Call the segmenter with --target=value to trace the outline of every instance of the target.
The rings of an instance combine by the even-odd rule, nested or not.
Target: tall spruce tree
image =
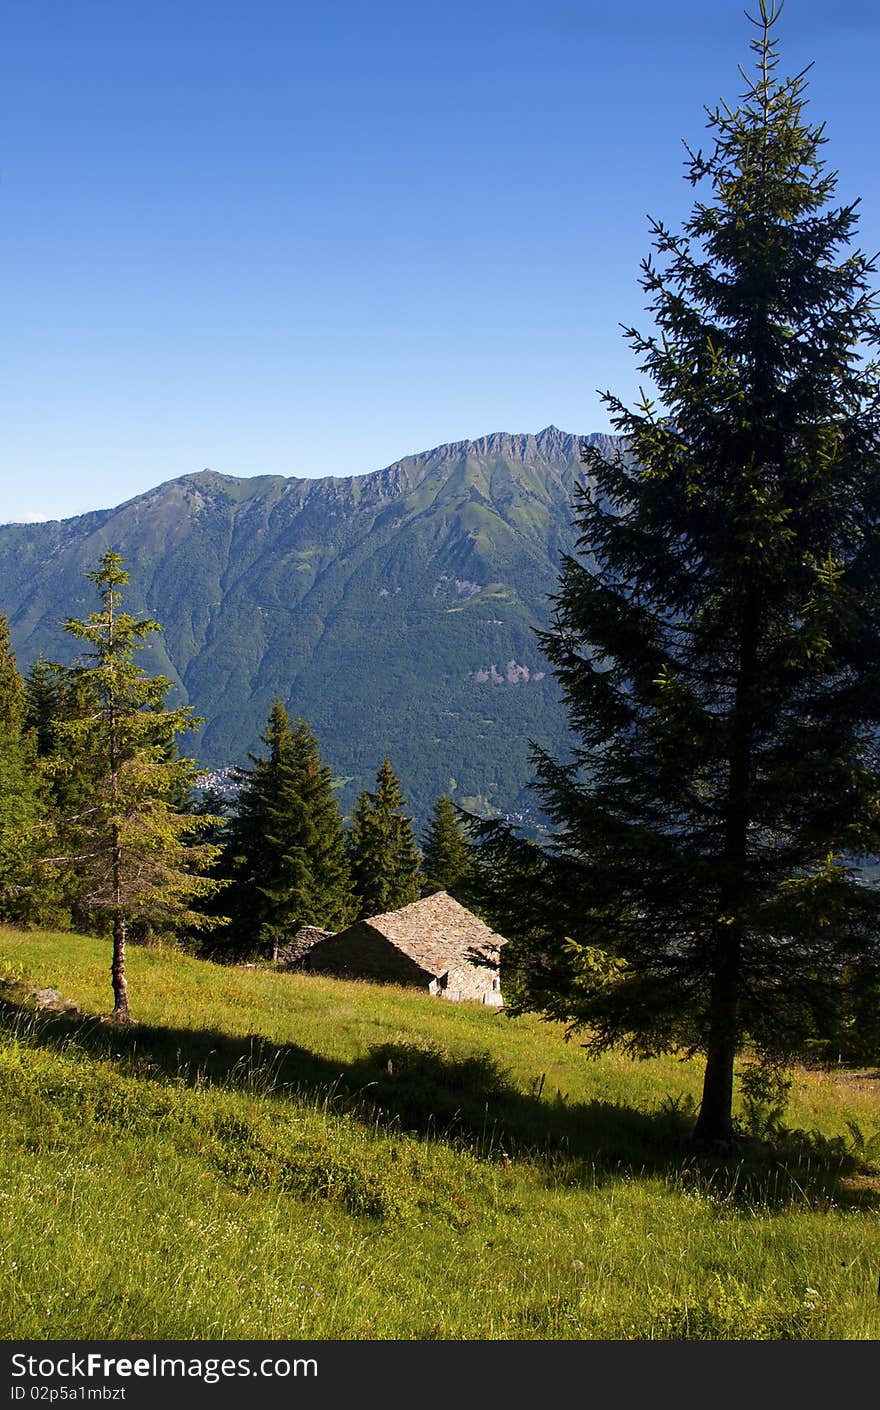
[[[358,917],[362,918],[397,909],[419,899],[421,883],[420,858],[410,818],[406,814],[406,803],[390,761],[386,758],[378,771],[375,792],[363,790],[357,802],[349,835],[349,846],[353,882],[359,901]]]
[[[495,922],[519,927],[517,1001],[585,1030],[594,1051],[620,1043],[641,1054],[683,1046],[706,1055],[696,1136],[707,1141],[730,1141],[735,1056],[746,1039],[767,1054],[789,1056],[836,1011],[846,972],[878,973],[880,891],[863,883],[854,862],[880,850],[878,727],[880,723],[880,378],[868,355],[879,339],[868,282],[875,265],[850,247],[856,207],[830,204],[836,181],[820,160],[823,132],[805,122],[805,75],[780,80],[773,31],[779,11],[762,0],[752,47],[757,61],[739,106],[709,111],[710,152],[688,152],[688,179],[707,190],[678,235],[653,222],[655,255],[643,263],[643,280],[657,332],[627,334],[658,394],[629,409],[610,394],[605,398],[627,450],[609,457],[587,447],[583,458],[592,478],[577,498],[578,556],[564,560],[552,629],[542,637],[580,742],[569,761],[538,755],[538,787],[555,829],[555,844],[541,855],[498,827],[488,839],[514,879],[518,848],[529,890]]]
[[[437,800],[422,840],[422,870],[425,878],[423,888],[426,895],[442,890],[462,901],[470,894],[469,889],[474,877],[475,862],[474,847],[465,832],[453,799],[448,795],[441,795]]]
[[[134,661],[134,653],[159,626],[150,619],[137,619],[121,610],[122,591],[130,578],[117,551],[106,550],[94,571],[86,574],[99,592],[100,609],[84,620],[67,620],[64,628],[85,645],[79,663],[67,674],[66,709],[54,729],[58,750],[54,762],[55,773],[75,776],[70,788],[59,782],[57,796],[62,802],[59,824],[67,850],[61,861],[70,861],[80,878],[80,903],[94,919],[108,923],[113,937],[111,972],[115,1022],[130,1019],[125,946],[132,921],[169,923],[197,930],[217,923],[191,904],[219,890],[219,884],[205,875],[217,850],[199,839],[212,820],[180,808],[198,778],[194,761],[176,755],[175,736],[198,725],[190,707],[166,709],[165,700],[169,685],[164,677],[147,675]]]
[[[317,740],[308,722],[298,717],[292,727],[284,704],[276,698],[261,738],[268,752],[263,756],[250,756],[251,764],[236,773],[240,788],[234,816],[229,823],[220,870],[233,880],[229,900],[223,902],[232,917],[227,942],[238,952],[254,952],[274,946],[303,924],[341,930],[355,915],[347,849],[331,771],[323,761]]]

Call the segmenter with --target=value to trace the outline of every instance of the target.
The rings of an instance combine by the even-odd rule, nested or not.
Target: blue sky
[[[648,250],[647,213],[680,223],[694,195],[683,179],[681,139],[703,141],[706,105],[738,96],[750,33],[741,4],[726,0],[608,3],[603,0],[326,0],[308,5],[295,0],[7,0],[0,49],[0,262],[3,315],[0,337],[0,519],[58,517],[119,503],[163,481],[207,466],[229,474],[348,475],[378,468],[412,451],[497,430],[535,431],[550,423],[579,433],[608,427],[596,387],[632,399],[639,378],[618,324],[643,321],[637,264]],[[778,31],[786,72],[813,61],[810,116],[827,124],[827,161],[840,172],[839,198],[862,197],[861,246],[880,249],[880,211],[875,114],[880,25],[875,3],[788,0]]]

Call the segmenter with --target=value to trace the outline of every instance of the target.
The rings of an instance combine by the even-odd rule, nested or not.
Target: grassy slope
[[[141,1024],[121,1034],[89,1018],[35,1016],[17,990],[6,990],[0,1032],[0,1335],[8,1337],[307,1338],[875,1338],[880,1332],[876,1293],[877,1173],[858,1144],[876,1128],[876,1082],[799,1073],[787,1122],[817,1133],[746,1161],[697,1163],[682,1144],[682,1113],[697,1095],[698,1067],[669,1059],[637,1064],[616,1056],[592,1063],[545,1024],[366,985],[211,966],[173,953],[133,950],[130,959],[131,998]],[[107,945],[91,939],[0,930],[0,975],[57,987],[91,1016],[108,1006]]]

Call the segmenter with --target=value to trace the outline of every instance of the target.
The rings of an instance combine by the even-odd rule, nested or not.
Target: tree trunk
[[[698,1118],[694,1130],[694,1140],[702,1145],[728,1145],[733,1139],[732,1111],[733,1079],[735,1048],[728,1043],[712,1049],[707,1055],[702,1097]]]
[[[122,902],[123,898],[122,875],[122,841],[119,827],[114,822],[112,863],[114,891],[113,952],[111,967],[111,978],[114,997],[113,1019],[118,1022],[127,1022],[130,1018],[127,983],[125,974],[126,922]],[[115,770],[112,778],[114,799],[117,793],[117,780]]]
[[[111,968],[111,976],[114,999],[113,1018],[119,1022],[127,1022],[130,1018],[127,984],[125,973],[126,925],[124,915],[118,911],[114,918],[113,935],[113,954]]]
[[[128,1022],[130,1018],[125,970],[126,922],[123,908],[122,847],[122,836],[116,812],[119,798],[119,746],[116,694],[111,682],[108,701],[109,709],[110,780],[114,811],[112,830],[112,872],[114,897],[113,952],[111,967],[111,979],[114,998],[113,1020],[120,1023]],[[112,651],[114,636],[114,598],[112,592],[108,596],[108,614],[107,641],[108,653]]]
[[[739,1019],[742,961],[742,910],[746,895],[747,841],[750,812],[754,711],[753,700],[757,667],[758,611],[754,589],[748,591],[743,601],[735,698],[732,714],[728,785],[724,814],[725,846],[720,862],[719,913],[723,917],[714,934],[715,963],[711,989],[707,1057],[701,1105],[693,1136],[700,1143],[730,1143],[734,1136],[732,1115],[734,1062],[740,1037]]]
[[[737,942],[726,957],[728,973],[719,978],[713,998],[713,1010],[700,1109],[694,1131],[694,1139],[701,1144],[730,1144],[734,1135],[732,1115],[734,1064],[737,1049],[738,1031],[737,977],[739,946]]]

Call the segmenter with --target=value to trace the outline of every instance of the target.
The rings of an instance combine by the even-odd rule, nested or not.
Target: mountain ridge
[[[140,657],[145,667],[169,676],[177,700],[190,702],[206,721],[193,750],[207,767],[221,768],[253,751],[274,695],[313,722],[331,766],[344,778],[343,804],[372,779],[384,753],[390,754],[417,815],[423,817],[440,791],[477,804],[482,811],[527,809],[528,739],[557,750],[565,741],[565,721],[555,684],[539,654],[533,629],[547,625],[561,557],[572,550],[571,505],[575,484],[583,479],[582,441],[612,447],[612,437],[571,435],[551,426],[536,434],[499,432],[409,455],[380,470],[346,477],[229,476],[207,469],[177,477],[110,509],[38,524],[0,526],[0,610],[8,616],[18,659],[25,669],[38,654],[69,661],[75,646],[58,623],[94,611],[94,596],[83,575],[109,546],[123,554],[131,577],[126,606],[162,621],[164,631]]]
[[[566,459],[584,440],[613,442],[614,438],[603,433],[580,435],[564,432],[551,424],[538,433],[524,432],[520,433],[494,432],[478,438],[443,443],[424,451],[410,453],[379,469],[350,475],[290,476],[271,474],[237,476],[208,467],[174,476],[115,505],[83,511],[81,514],[41,520],[11,520],[0,522],[0,528],[30,528],[78,523],[100,516],[114,515],[122,510],[151,500],[163,491],[178,485],[220,482],[221,487],[247,485],[256,493],[258,486],[280,485],[288,492],[293,488],[345,484],[355,481],[385,481],[410,463],[427,465],[434,457],[468,451],[485,456],[501,454],[525,461],[525,452],[532,447],[552,465],[553,459]]]

